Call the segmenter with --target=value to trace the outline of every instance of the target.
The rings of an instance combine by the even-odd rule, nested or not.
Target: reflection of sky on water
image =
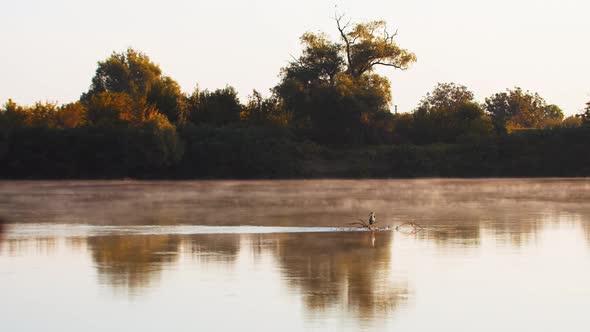
[[[575,198],[585,197],[586,185],[548,183],[552,189],[572,187],[573,193],[557,193],[552,201],[543,180],[531,184],[514,186],[505,194],[498,193],[502,186],[489,186],[483,189],[468,188],[463,191],[484,195],[453,201],[464,211],[453,211],[452,206],[436,220],[433,213],[412,208],[412,219],[426,224],[426,230],[417,234],[353,232],[242,234],[190,234],[187,229],[167,222],[161,233],[155,224],[150,234],[132,231],[145,226],[128,226],[121,229],[62,224],[51,232],[51,225],[11,224],[0,245],[0,312],[6,313],[3,325],[28,330],[103,330],[111,328],[157,330],[193,330],[206,327],[212,330],[300,330],[304,329],[428,331],[432,330],[483,331],[561,330],[584,331],[590,322],[585,310],[590,304],[590,211],[587,203]],[[434,210],[444,210],[436,204],[449,205],[449,199],[441,199],[441,191],[450,194],[461,187],[447,184],[448,188],[424,194]],[[495,208],[492,214],[476,216],[486,203]],[[288,227],[296,226],[296,221],[283,222]]]
[[[20,309],[27,312],[54,302],[75,313],[86,308],[113,313],[111,318],[124,325],[133,323],[131,317],[119,316],[107,308],[113,305],[127,311],[161,310],[157,316],[167,321],[190,311],[187,306],[196,310],[170,326],[210,326],[214,324],[225,329],[259,326],[257,320],[269,320],[260,330],[319,328],[354,330],[360,327],[382,329],[398,327],[405,331],[432,329],[434,323],[444,326],[459,326],[458,330],[473,328],[490,331],[504,326],[497,322],[487,322],[488,326],[479,326],[476,320],[488,321],[500,315],[524,329],[547,326],[560,327],[564,320],[569,320],[569,331],[589,322],[583,309],[590,303],[590,253],[587,235],[587,225],[575,219],[562,221],[546,220],[533,227],[462,229],[429,230],[413,235],[389,232],[376,233],[358,232],[262,234],[174,235],[120,235],[23,239],[7,237],[0,247],[0,281],[11,289],[2,289],[3,297],[13,305],[2,310]],[[60,310],[49,308],[52,317],[42,315],[38,322],[61,324],[70,317]],[[221,314],[238,312],[243,322],[223,320]],[[538,313],[550,313],[561,319],[543,318],[543,325],[534,323]],[[34,320],[24,326],[37,327]],[[418,317],[429,316],[428,323]],[[17,315],[8,321],[19,322]]]

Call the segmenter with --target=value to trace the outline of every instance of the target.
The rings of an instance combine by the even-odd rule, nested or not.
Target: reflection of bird
[[[369,216],[369,225],[373,225],[376,221],[375,213],[373,212],[371,212]]]

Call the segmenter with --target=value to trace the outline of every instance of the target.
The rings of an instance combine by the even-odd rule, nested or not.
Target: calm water
[[[590,179],[508,179],[496,180],[287,181],[109,182],[0,182],[0,216],[4,221],[0,234],[0,330],[5,331],[287,331],[314,330],[349,331],[367,330],[424,331],[589,331],[590,316]],[[394,231],[366,232],[347,225],[359,218],[366,219],[370,211],[376,212],[380,227],[393,226],[409,221],[424,225],[424,232]]]

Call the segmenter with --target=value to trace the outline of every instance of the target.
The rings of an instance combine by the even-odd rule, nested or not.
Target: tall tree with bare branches
[[[359,77],[368,72],[372,72],[376,66],[386,66],[398,69],[406,69],[417,60],[414,53],[400,47],[394,40],[397,35],[397,30],[393,33],[388,32],[386,21],[375,21],[357,24],[351,27],[351,21],[343,22],[344,16],[336,16],[335,19],[346,56],[347,68],[347,73],[355,77]]]
[[[398,32],[390,33],[384,21],[353,24],[349,21],[345,22],[343,16],[335,15],[335,21],[340,37],[337,41],[331,41],[326,34],[306,32],[301,38],[303,49],[302,54],[281,71],[281,81],[273,90],[281,99],[283,104],[292,115],[295,126],[308,130],[315,139],[329,143],[362,143],[367,141],[366,133],[370,131],[369,125],[375,116],[380,118],[390,116],[391,96],[390,82],[387,78],[375,73],[376,67],[381,66],[404,70],[416,61],[416,55],[400,47],[394,40]]]

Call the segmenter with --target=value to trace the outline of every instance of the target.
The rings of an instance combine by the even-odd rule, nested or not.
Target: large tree
[[[467,88],[466,86],[454,83],[438,83],[432,92],[428,92],[424,98],[421,101],[419,108],[442,109],[450,110],[455,108],[462,104],[469,102],[474,102],[474,93]]]
[[[388,32],[386,21],[376,21],[360,24],[355,24],[351,29],[349,21],[343,24],[343,17],[341,16],[335,18],[341,38],[342,45],[346,55],[347,73],[355,77],[359,77],[368,72],[372,72],[376,66],[388,66],[400,69],[407,69],[409,65],[416,61],[416,55],[404,49],[400,48],[394,40],[397,35],[397,31],[393,33]]]
[[[549,123],[563,120],[563,113],[560,108],[553,105],[548,105],[545,100],[536,93],[525,91],[518,87],[514,89],[503,92],[497,93],[485,100],[485,108],[492,120],[497,131],[502,132],[506,132],[515,129],[523,128],[527,129],[534,128],[543,128]]]
[[[336,17],[336,24],[340,38],[336,41],[331,41],[324,33],[305,33],[301,38],[303,49],[301,56],[282,69],[281,81],[274,91],[280,98],[284,107],[293,115],[294,126],[309,131],[315,139],[328,143],[361,143],[366,141],[367,124],[373,123],[372,119],[378,113],[388,113],[391,101],[390,84],[386,78],[375,73],[376,66],[384,66],[405,69],[416,60],[415,54],[400,48],[394,40],[396,33],[389,33],[384,21],[379,21],[357,24],[343,23],[343,17]]]
[[[189,96],[188,100],[190,107],[188,115],[190,121],[196,124],[201,123],[222,126],[240,121],[240,115],[242,111],[242,106],[239,100],[236,90],[229,85],[228,87],[211,91],[207,90],[201,91],[195,91],[192,96]]]
[[[473,93],[465,86],[453,83],[439,83],[432,92],[427,93],[413,113],[413,120],[410,136],[415,143],[428,143],[443,142],[452,143],[485,137],[490,135],[492,131],[492,126],[481,105],[475,102]]]
[[[171,123],[182,123],[186,118],[185,96],[183,95],[177,82],[167,76],[163,76],[160,67],[156,64],[145,54],[130,48],[124,52],[118,53],[114,52],[111,56],[104,61],[100,61],[91,85],[88,91],[82,95],[81,100],[87,104],[95,97],[103,93],[120,93],[127,94],[135,103],[146,103],[153,106],[168,118]]]
[[[582,126],[583,124],[583,119],[578,115],[572,115],[567,117],[562,121],[561,126],[561,127],[566,128],[578,128]]]
[[[265,98],[255,89],[249,97],[247,102],[244,106],[240,118],[250,124],[258,126],[264,126],[268,125],[273,126],[288,126],[290,119],[290,114],[286,112],[280,100],[275,95]]]
[[[149,56],[130,48],[124,52],[118,53],[114,52],[110,57],[103,61],[98,62],[98,67],[92,81],[89,91],[82,96],[82,99],[87,100],[92,96],[103,92],[126,93],[135,99],[145,98],[152,86],[161,78],[162,72],[159,66],[151,61]]]
[[[187,97],[182,92],[179,84],[170,77],[166,76],[162,77],[152,85],[147,95],[147,102],[153,105],[164,115],[173,123],[183,123],[187,120],[188,114]]]

